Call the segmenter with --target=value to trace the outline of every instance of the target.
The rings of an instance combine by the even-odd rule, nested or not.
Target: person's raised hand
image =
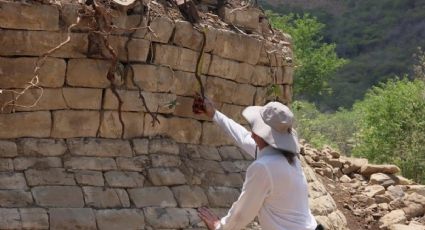
[[[202,98],[202,96],[198,94],[196,94],[194,98],[194,102],[192,108],[194,113],[197,114],[204,114],[208,116],[211,120],[214,117],[216,109],[215,108],[214,104],[207,98]]]
[[[215,230],[218,226],[220,222],[218,217],[211,211],[208,208],[202,207],[198,209],[198,214],[200,218],[201,218],[210,230]]]

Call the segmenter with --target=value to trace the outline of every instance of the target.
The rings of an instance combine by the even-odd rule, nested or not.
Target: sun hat
[[[294,120],[294,116],[291,110],[286,106],[278,102],[270,102],[264,106],[250,106],[243,110],[242,114],[251,126],[252,132],[262,138],[271,146],[275,148],[288,151],[297,154],[301,151],[300,150],[298,139],[295,132],[292,128]]]

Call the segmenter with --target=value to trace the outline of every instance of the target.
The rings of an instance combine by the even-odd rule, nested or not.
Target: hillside
[[[351,61],[334,75],[334,80],[329,83],[333,89],[333,95],[318,97],[310,100],[320,103],[322,109],[335,109],[340,106],[350,107],[355,100],[362,98],[366,90],[380,82],[393,77],[411,73],[411,67],[414,61],[412,56],[419,46],[425,47],[425,0],[387,0],[377,1],[355,0],[336,1],[326,0],[310,2],[306,1],[295,1],[287,0],[283,1],[267,0],[260,1],[264,8],[283,14],[291,13],[309,13],[315,16],[326,25],[324,36],[326,42],[337,44],[337,52],[339,56],[349,59]]]

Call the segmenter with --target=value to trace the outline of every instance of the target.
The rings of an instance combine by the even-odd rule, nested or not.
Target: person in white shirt
[[[210,101],[205,99],[203,112],[212,119],[227,133],[234,139],[239,147],[257,159],[247,169],[246,176],[241,193],[238,199],[232,206],[227,215],[220,220],[213,212],[206,208],[199,208],[198,213],[209,229],[238,230],[243,228],[257,216],[263,230],[314,230],[318,226],[309,208],[307,182],[298,155],[300,151],[297,135],[293,128],[293,114],[288,107],[278,102],[271,102],[264,106],[250,106],[245,109],[242,114],[251,126],[252,132],[216,110]]]

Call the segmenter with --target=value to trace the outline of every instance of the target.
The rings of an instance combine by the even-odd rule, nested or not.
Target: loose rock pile
[[[312,148],[308,145],[305,145],[303,154],[306,162],[313,167],[315,172],[321,175],[341,184],[343,189],[347,191],[351,194],[350,202],[344,203],[344,208],[351,210],[353,214],[364,218],[369,225],[364,227],[369,228],[378,221],[380,229],[401,230],[407,229],[414,230],[421,230],[425,229],[425,185],[419,185],[397,174],[400,173],[400,169],[394,165],[377,165],[369,163],[367,159],[346,157],[328,147],[320,151]]]

